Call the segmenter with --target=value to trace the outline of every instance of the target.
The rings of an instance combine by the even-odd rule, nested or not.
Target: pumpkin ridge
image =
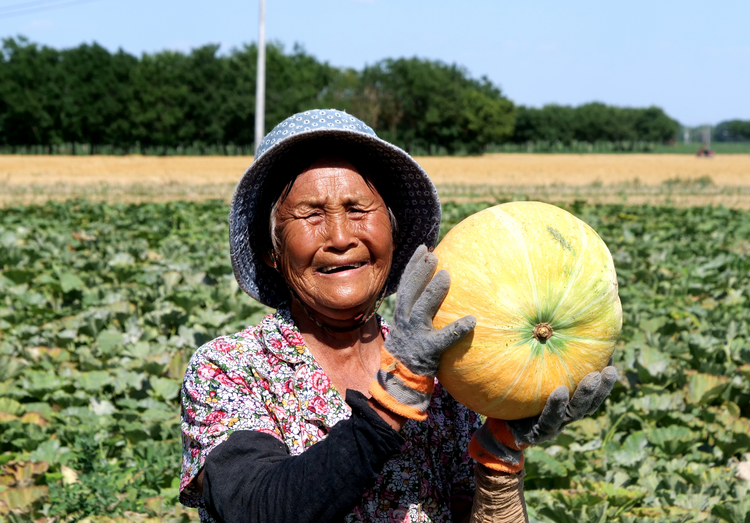
[[[503,401],[514,392],[517,385],[525,376],[525,371],[533,359],[528,357],[520,371],[517,374],[515,378],[507,387],[505,394],[499,396],[492,401],[499,403]]]
[[[555,306],[551,314],[550,323],[552,324],[555,320],[555,315],[559,308],[561,303],[563,303],[570,291],[574,286],[580,276],[583,265],[584,256],[588,249],[588,238],[580,223],[578,224],[578,228],[581,234],[582,244],[580,250],[580,255],[577,255],[573,273]]]
[[[604,299],[601,295],[598,299],[591,299],[587,305],[583,308],[577,311],[577,316],[581,316],[592,309],[596,306],[600,305]],[[568,323],[564,323],[558,327],[560,330],[574,328],[577,326],[585,325],[588,322],[580,321],[576,321],[576,318],[572,318],[568,320]]]
[[[516,219],[504,211],[496,207],[492,207],[493,214],[501,221],[514,239],[520,251],[523,255],[530,287],[532,292],[534,305],[537,311],[541,309],[538,295],[536,282],[534,277],[533,268],[528,252],[525,238],[521,229],[520,225]]]

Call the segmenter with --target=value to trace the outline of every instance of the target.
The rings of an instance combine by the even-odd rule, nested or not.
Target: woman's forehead
[[[297,203],[303,201],[311,201],[327,200],[333,197],[337,198],[354,199],[360,197],[382,199],[372,183],[351,164],[345,160],[336,158],[326,158],[317,161],[297,176],[285,199],[285,203]]]

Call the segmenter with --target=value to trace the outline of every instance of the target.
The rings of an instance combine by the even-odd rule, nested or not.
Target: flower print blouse
[[[181,393],[182,407],[183,458],[180,486],[180,501],[188,507],[198,507],[202,522],[213,522],[212,518],[202,506],[201,497],[190,481],[201,471],[207,455],[234,431],[249,430],[270,434],[284,443],[292,456],[298,455],[323,438],[335,424],[350,417],[351,410],[323,370],[310,353],[288,310],[280,309],[274,314],[268,315],[260,324],[233,335],[218,338],[200,347],[193,356],[186,372]],[[387,461],[373,485],[365,491],[360,502],[347,517],[345,521],[447,523],[452,521],[450,507],[452,498],[472,500],[474,491],[473,462],[467,452],[469,440],[481,423],[477,415],[457,402],[437,382],[425,422],[407,421],[400,433],[406,440],[399,454]],[[389,326],[381,319],[381,331],[385,337],[389,332]]]

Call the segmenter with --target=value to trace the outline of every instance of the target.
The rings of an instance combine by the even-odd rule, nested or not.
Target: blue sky
[[[415,56],[461,64],[474,76],[486,75],[516,103],[537,106],[547,103],[576,104],[595,101],[625,106],[658,105],[686,125],[713,123],[732,118],[750,119],[750,0],[679,1],[675,0],[586,1],[418,0],[267,0],[267,36],[289,47],[300,42],[310,54],[333,65],[359,68],[387,57]],[[225,50],[257,39],[258,0],[0,0],[0,36],[25,35],[35,42],[61,48],[95,41],[112,50],[120,48],[134,54],[169,49],[185,50],[208,43],[220,43]],[[28,10],[18,16],[20,5]],[[51,10],[49,4],[63,6]]]

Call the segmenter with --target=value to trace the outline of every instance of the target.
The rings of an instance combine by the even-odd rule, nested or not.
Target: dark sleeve
[[[245,522],[303,523],[308,522],[322,523],[341,519],[357,505],[366,489],[387,460],[399,451],[405,440],[371,409],[365,397],[359,392],[347,390],[346,400],[352,409],[352,416],[332,427],[327,437],[298,456],[290,456],[285,446],[274,436],[255,431],[237,431],[211,451],[205,460],[202,499],[206,507],[215,518],[226,523]]]

